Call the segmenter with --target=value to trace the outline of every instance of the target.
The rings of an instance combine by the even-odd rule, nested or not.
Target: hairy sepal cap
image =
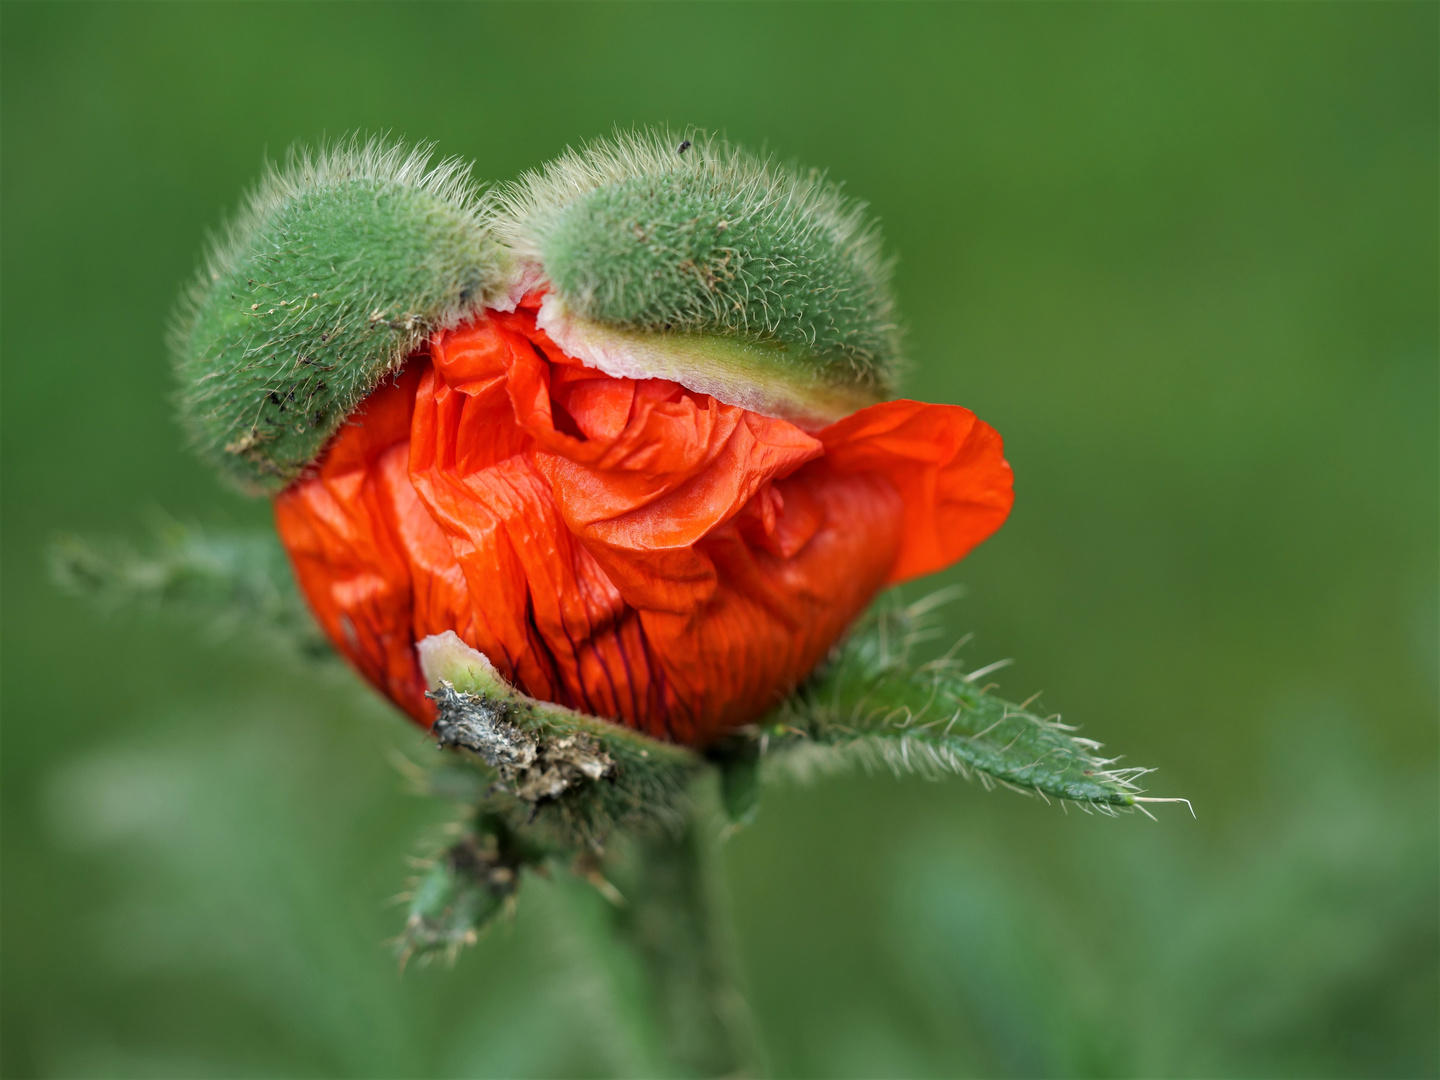
[[[697,134],[689,140],[653,132],[626,134],[567,153],[541,171],[526,175],[502,193],[498,230],[519,258],[534,266],[551,293],[540,323],[560,346],[587,363],[620,377],[661,377],[747,408],[817,427],[890,395],[899,362],[899,336],[878,229],[861,204],[847,199],[818,173],[798,171]]]
[[[198,451],[241,489],[256,494],[277,492],[300,474],[357,405],[436,329],[458,324],[503,293],[505,257],[491,236],[489,203],[454,159],[429,167],[430,149],[351,139],[312,154],[292,151],[283,169],[270,168],[224,237],[214,244],[199,279],[183,299],[172,336],[184,423]]]

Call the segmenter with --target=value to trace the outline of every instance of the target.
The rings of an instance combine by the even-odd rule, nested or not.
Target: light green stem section
[[[615,910],[614,926],[618,935],[635,957],[644,975],[644,989],[663,1036],[665,1052],[676,1075],[700,1077],[755,1075],[760,1062],[746,1004],[738,985],[733,937],[721,896],[715,840],[706,826],[709,814],[697,809],[679,834],[659,832],[632,837],[611,872],[626,902]]]

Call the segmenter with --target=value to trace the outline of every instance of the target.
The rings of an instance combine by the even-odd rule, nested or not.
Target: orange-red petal
[[[332,641],[374,684],[424,724],[433,718],[412,646],[422,637],[452,629],[528,694],[624,722],[660,737],[698,745],[763,714],[809,673],[881,586],[948,566],[1000,526],[1011,504],[1010,475],[997,434],[964,409],[896,400],[867,408],[811,436],[783,420],[746,411],[666,381],[617,379],[578,364],[535,328],[533,304],[441,334],[396,382],[372,394],[331,444],[315,470],[276,499],[277,524],[304,592]]]
[[[999,528],[1013,505],[1013,478],[999,434],[968,410],[958,406],[894,400],[867,407],[820,432],[827,459],[837,469],[848,472],[872,471],[885,476],[901,496],[904,518],[902,547],[886,581],[891,585],[928,574],[955,563]]]

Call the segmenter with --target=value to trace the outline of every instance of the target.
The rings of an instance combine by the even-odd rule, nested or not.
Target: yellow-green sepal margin
[[[559,295],[549,294],[542,303],[536,322],[562,350],[591,367],[618,378],[669,380],[732,405],[790,421],[807,430],[816,430],[884,399],[879,387],[869,382],[853,382],[836,376],[833,370],[815,362],[803,344],[703,332],[633,330],[575,316]]]

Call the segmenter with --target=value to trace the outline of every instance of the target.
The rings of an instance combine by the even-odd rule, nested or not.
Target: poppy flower
[[[706,142],[675,149],[653,139],[573,156],[511,189],[499,204],[464,200],[452,177],[340,156],[271,179],[222,255],[251,269],[215,262],[184,331],[198,442],[251,487],[276,488],[275,520],[303,593],[335,647],[373,684],[423,726],[435,719],[415,645],[451,630],[526,694],[699,747],[769,711],[811,673],[881,588],[939,570],[961,558],[1002,524],[1013,502],[999,434],[962,407],[886,399],[896,343],[877,234],[859,210],[814,176],[776,168]],[[387,257],[423,278],[335,307],[334,293],[383,276]],[[363,242],[351,261],[334,256],[335,201],[343,196]],[[285,260],[309,259],[284,286],[254,302],[257,259],[274,282]],[[456,236],[469,237],[469,254],[447,256]],[[329,198],[323,225],[311,225],[319,197]],[[380,269],[366,279],[354,258]]]
[[[881,587],[944,568],[999,527],[1011,503],[1010,475],[996,432],[963,408],[895,400],[873,405],[810,434],[790,421],[739,408],[667,380],[615,378],[569,357],[534,323],[540,301],[532,295],[512,313],[491,312],[436,336],[400,375],[368,398],[327,449],[315,470],[278,496],[275,519],[305,595],[333,642],[373,684],[423,724],[435,716],[413,646],[427,636],[452,630],[526,693],[690,745],[702,744],[774,707],[815,666]]]

